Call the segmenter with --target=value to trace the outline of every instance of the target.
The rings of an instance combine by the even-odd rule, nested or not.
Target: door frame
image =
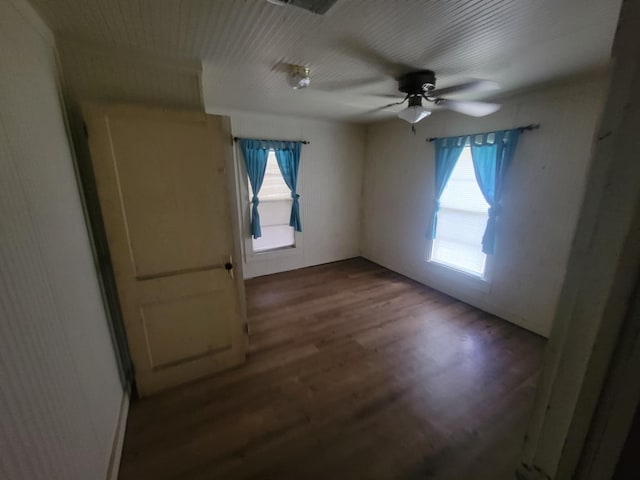
[[[134,369],[129,350],[118,296],[101,213],[89,151],[86,125],[83,120],[78,106],[72,101],[65,84],[61,60],[57,50],[55,49],[58,93],[62,107],[62,114],[68,139],[77,188],[85,222],[85,226],[94,262],[94,266],[109,330],[121,384],[125,392],[130,396],[135,395]]]
[[[620,448],[608,450],[606,442],[624,443],[631,419],[628,413],[610,411],[606,403],[624,390],[625,380],[635,367],[631,358],[637,357],[640,344],[623,347],[629,333],[628,325],[638,326],[638,315],[634,312],[640,263],[640,165],[637,161],[638,127],[640,123],[640,71],[637,66],[640,50],[640,2],[623,2],[612,54],[614,60],[609,91],[598,128],[594,133],[590,168],[586,188],[552,332],[548,343],[535,401],[517,474],[522,479],[578,479],[601,478],[593,468],[607,470],[620,452]],[[632,403],[637,393],[630,389],[617,400]],[[621,364],[619,355],[624,353],[628,358]],[[612,429],[608,422],[620,423]]]

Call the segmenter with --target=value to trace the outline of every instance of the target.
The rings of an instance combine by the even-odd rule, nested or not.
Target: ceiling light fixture
[[[422,106],[422,98],[419,96],[410,96],[409,99],[409,103],[408,107],[403,110],[398,114],[398,118],[405,120],[409,123],[413,124],[417,123],[427,116],[431,115],[431,111]]]
[[[293,65],[291,67],[289,81],[292,88],[297,90],[305,88],[310,85],[310,70],[308,67]]]

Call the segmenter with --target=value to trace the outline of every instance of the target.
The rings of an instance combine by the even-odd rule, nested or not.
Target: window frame
[[[435,273],[448,277],[453,281],[459,281],[463,279],[481,290],[487,290],[491,281],[495,255],[485,255],[484,271],[481,275],[457,266],[439,261],[432,258],[435,239],[429,239],[427,243],[425,261],[430,269]],[[468,139],[464,147],[471,148]]]
[[[466,283],[469,287],[486,292],[490,290],[494,267],[494,259],[495,255],[487,255],[485,263],[484,274],[480,276],[444,263],[433,260],[431,260],[431,255],[434,241],[430,239],[427,244],[425,261],[429,270],[434,274],[445,279],[453,283]]]
[[[302,257],[304,236],[302,232],[298,232],[294,230],[294,245],[273,249],[254,252],[250,228],[251,212],[251,204],[249,196],[248,175],[240,147],[236,143],[234,146],[234,156],[235,160],[234,164],[237,196],[236,201],[236,207],[241,221],[239,226],[240,232],[242,251],[245,263],[249,264],[269,260]],[[301,195],[304,190],[301,175],[299,175],[296,191]]]
[[[268,163],[270,159],[276,163],[276,168],[284,186],[286,189],[286,194],[283,194],[283,198],[268,198],[266,199],[260,198],[260,205],[266,205],[278,202],[287,202],[290,211],[292,201],[289,188],[284,180],[278,167],[274,149],[269,149]],[[260,255],[265,253],[291,249],[296,247],[296,241],[295,230],[286,223],[276,225],[285,225],[292,229],[293,237],[293,245],[284,245],[273,248],[258,250],[254,249],[254,240],[249,234],[251,241],[251,250],[254,255]],[[245,200],[248,204],[249,209],[251,209],[252,203],[251,204],[252,193],[249,179],[247,174],[246,180],[247,194]],[[261,225],[263,231],[269,226]],[[261,192],[264,190],[265,185],[263,181]]]

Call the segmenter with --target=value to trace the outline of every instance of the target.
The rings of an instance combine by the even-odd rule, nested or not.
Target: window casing
[[[437,217],[436,237],[432,242],[429,257],[430,261],[476,276],[484,278],[486,266],[486,256],[482,251],[482,238],[487,223],[489,206],[483,196],[477,183],[475,176],[470,147],[466,145],[462,152],[440,198],[440,207]]]
[[[292,202],[290,191],[283,178],[277,163],[275,153],[272,149],[268,155],[265,176],[259,194],[259,208],[262,236],[256,239],[252,238],[252,252],[257,253],[295,247],[295,236],[293,227],[289,226]],[[249,203],[254,195],[247,176]]]

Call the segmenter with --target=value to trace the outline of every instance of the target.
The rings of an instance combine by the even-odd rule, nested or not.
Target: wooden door
[[[231,138],[227,118],[194,112],[180,112],[140,107],[87,105],[83,109],[99,199],[139,393],[143,396],[244,362],[246,350],[244,292],[238,271],[224,269],[238,251],[234,237],[227,171]]]

